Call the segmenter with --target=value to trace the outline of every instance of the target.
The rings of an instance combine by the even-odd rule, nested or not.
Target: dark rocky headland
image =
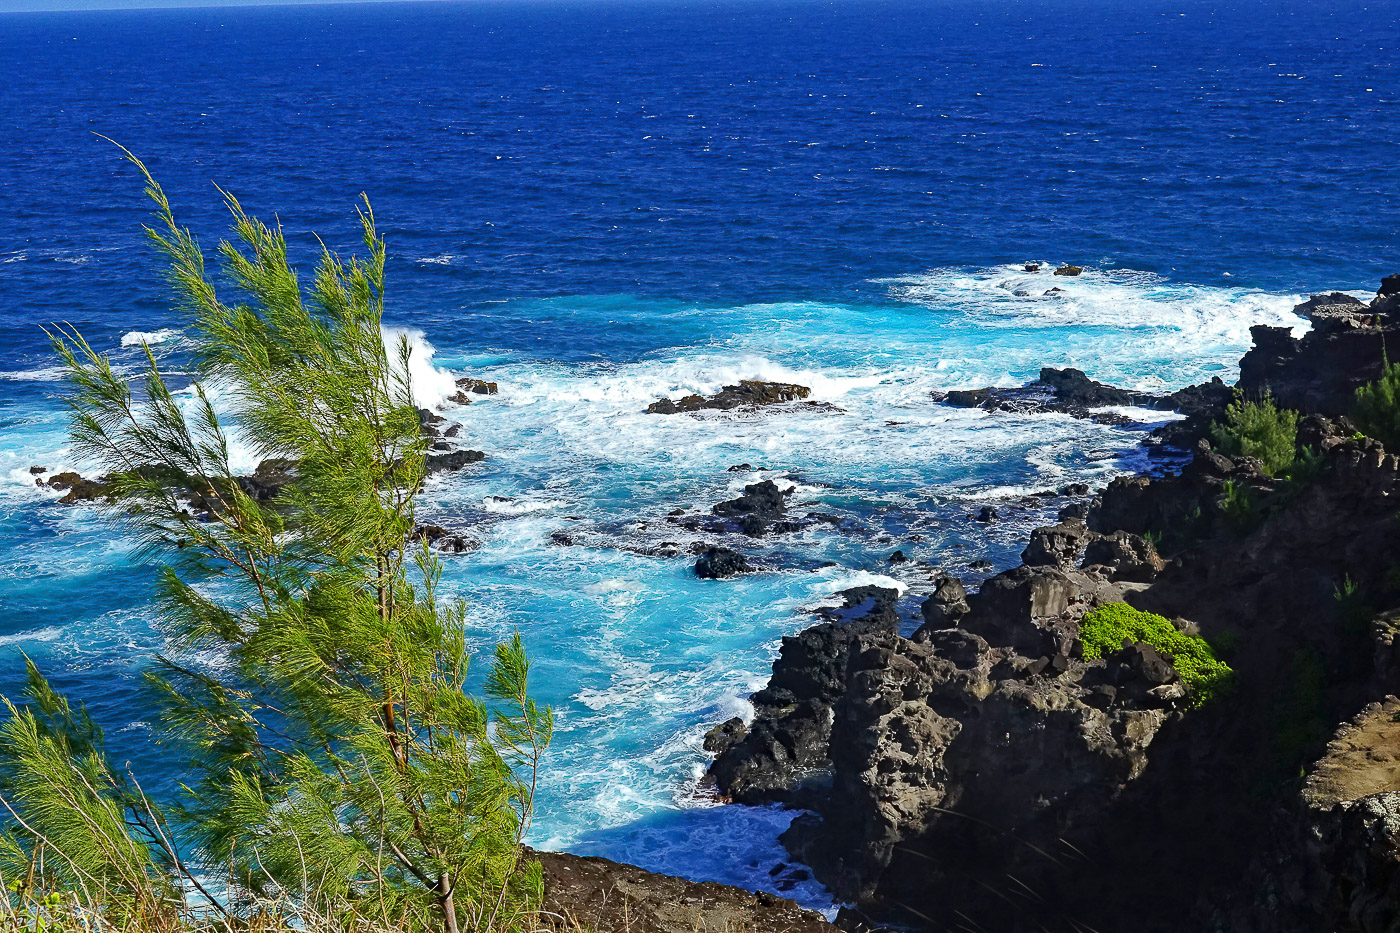
[[[1382,376],[1387,345],[1400,349],[1400,276],[1391,276],[1370,303],[1339,293],[1312,298],[1297,309],[1312,325],[1300,340],[1282,328],[1256,327],[1236,388],[1243,399],[1273,399],[1298,413],[1295,469],[1275,477],[1255,458],[1223,455],[1207,439],[1233,394],[1220,382],[1156,399],[1104,386],[1073,370],[1047,370],[1027,389],[950,393],[945,403],[1087,415],[1103,404],[1175,409],[1189,416],[1152,440],[1192,454],[1176,469],[1117,479],[1087,504],[1065,508],[1058,524],[1033,532],[1018,566],[971,586],[945,576],[921,605],[922,626],[902,636],[898,593],[876,588],[853,590],[816,625],[784,642],[768,686],[753,697],[755,718],[716,725],[705,743],[717,755],[707,778],[718,793],[739,803],[781,803],[804,809],[782,841],[847,904],[840,925],[983,933],[1227,933],[1391,933],[1400,929],[1400,700],[1400,488],[1400,459],[1348,420],[1357,388]],[[1130,639],[1107,657],[1086,657],[1080,626],[1088,612],[1114,602],[1164,616],[1184,634],[1202,636],[1235,671],[1228,689],[1198,708],[1188,701],[1176,658]]]

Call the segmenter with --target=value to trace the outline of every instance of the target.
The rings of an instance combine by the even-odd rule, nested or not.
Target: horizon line
[[[59,5],[39,3],[16,5],[0,0],[0,15],[72,14],[163,11],[173,12],[316,7],[394,5],[532,6],[543,6],[561,3],[573,3],[589,5],[618,5],[635,3],[670,4],[685,0],[214,0],[204,3],[187,0],[66,0],[60,0]]]

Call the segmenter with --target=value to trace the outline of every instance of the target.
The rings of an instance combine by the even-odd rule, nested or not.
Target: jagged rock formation
[[[458,435],[460,426],[455,424],[445,428],[441,427],[448,422],[444,417],[430,410],[421,408],[416,410],[423,435],[430,445],[425,457],[424,468],[425,475],[457,471],[470,464],[480,462],[486,458],[485,452],[459,447],[450,440]],[[475,392],[495,394],[495,383],[484,383],[479,380],[463,379],[458,381],[458,385]]]
[[[841,592],[842,606],[820,611],[824,621],[784,640],[768,686],[751,698],[755,708],[754,720],[747,726],[738,717],[720,724],[706,736],[705,749],[718,754],[706,777],[721,795],[743,803],[793,802],[825,789],[824,772],[829,766],[827,749],[831,733],[832,706],[843,693],[851,644],[862,635],[896,632],[899,620],[894,608],[896,591],[875,587],[861,587]],[[817,783],[804,787],[809,778]]]
[[[708,547],[698,558],[694,569],[697,576],[706,579],[722,579],[753,570],[745,556],[729,548],[717,547]]]
[[[1271,393],[1282,406],[1332,417],[1345,415],[1350,409],[1355,389],[1379,377],[1388,346],[1400,346],[1400,293],[1388,292],[1382,291],[1369,304],[1341,292],[1312,298],[1297,307],[1298,313],[1310,320],[1313,328],[1300,339],[1295,339],[1287,328],[1260,326],[1251,328],[1255,346],[1241,359],[1239,387],[1249,398]]]
[[[1129,406],[1168,411],[1179,410],[1185,414],[1215,416],[1229,401],[1230,389],[1218,380],[1168,395],[1159,395],[1122,389],[1092,380],[1084,372],[1072,368],[1060,369],[1043,367],[1037,380],[1022,387],[1006,388],[993,387],[933,393],[934,399],[953,406],[1025,414],[1057,412],[1108,424],[1128,424],[1133,422],[1124,415],[1094,410],[1114,406]]]
[[[730,721],[712,736],[715,784],[737,799],[786,800],[806,807],[782,841],[840,896],[855,901],[867,916],[919,928],[1051,933],[1204,931],[1393,933],[1400,925],[1400,700],[1372,706],[1341,733],[1300,793],[1299,772],[1320,755],[1334,724],[1400,686],[1400,459],[1340,419],[1358,383],[1379,374],[1380,342],[1400,301],[1399,278],[1369,305],[1328,295],[1299,307],[1316,328],[1299,341],[1259,329],[1240,387],[1304,408],[1297,444],[1311,453],[1308,472],[1289,482],[1266,475],[1257,461],[1221,456],[1203,439],[1178,475],[1116,479],[1088,509],[1066,509],[1058,524],[1033,533],[1019,566],[991,577],[972,595],[955,579],[941,578],[921,608],[925,623],[908,639],[889,627],[853,633],[837,647],[829,622],[785,645],[752,725]],[[1185,632],[1205,635],[1237,672],[1232,693],[1188,712],[1173,659],[1141,643],[1099,660],[1085,659],[1078,626],[1091,608],[1119,600],[1165,616]],[[1222,383],[1177,394],[1206,423],[1231,392]],[[1113,396],[1081,375],[1068,376],[1070,406]],[[1060,389],[1043,375],[1034,391],[1058,400]]]
[[[459,391],[448,400],[460,405],[467,405],[471,403],[471,395],[493,395],[498,393],[498,384],[493,381],[489,382],[477,378],[463,377],[454,380]]]
[[[811,393],[810,388],[798,385],[754,380],[744,380],[736,385],[724,386],[720,392],[712,396],[689,395],[674,401],[668,398],[653,403],[646,409],[649,414],[671,414],[707,410],[732,410],[742,408],[753,408],[807,399]]]
[[[485,453],[478,450],[462,448],[430,453],[425,458],[425,474],[430,475],[442,472],[454,472],[470,464],[480,462],[485,459]]]

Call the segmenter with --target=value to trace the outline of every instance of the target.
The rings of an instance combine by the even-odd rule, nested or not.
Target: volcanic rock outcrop
[[[1088,509],[1066,509],[1059,523],[1032,533],[1020,565],[987,579],[970,595],[961,581],[942,576],[920,608],[924,624],[904,638],[894,593],[873,619],[826,620],[784,644],[768,688],[754,696],[755,720],[725,722],[706,741],[718,754],[708,776],[719,791],[738,801],[780,801],[805,808],[782,841],[857,912],[846,913],[917,929],[1046,933],[1195,931],[1393,933],[1400,923],[1400,702],[1400,603],[1400,459],[1344,419],[1356,387],[1381,373],[1382,343],[1400,296],[1399,283],[1367,304],[1332,294],[1299,306],[1314,328],[1302,338],[1258,327],[1239,384],[1247,398],[1268,392],[1304,413],[1296,445],[1301,467],[1287,478],[1270,476],[1256,459],[1224,456],[1202,439],[1177,473],[1115,479]],[[1183,633],[1203,635],[1236,672],[1227,691],[1194,709],[1172,655],[1130,639],[1103,658],[1086,656],[1080,625],[1093,608],[1120,601],[1166,617]],[[1223,383],[1187,390],[1168,401],[1125,397],[1080,375],[1047,370],[1031,392],[1067,407],[1126,404],[1181,407],[1208,425],[1231,395]],[[965,401],[995,408],[1017,404],[989,390]],[[1352,721],[1327,745],[1338,721]]]
[[[811,393],[810,388],[798,385],[754,380],[744,380],[735,385],[724,386],[721,391],[712,396],[690,395],[674,401],[668,398],[652,403],[647,409],[648,414],[670,414],[708,410],[732,410],[742,408],[754,408],[808,399]]]
[[[1130,424],[1133,420],[1119,413],[1096,410],[1111,407],[1135,407],[1214,417],[1228,404],[1231,389],[1218,380],[1164,395],[1122,389],[1092,380],[1083,372],[1074,368],[1059,369],[1044,367],[1035,381],[1021,387],[994,387],[933,393],[933,399],[952,406],[1024,414],[1057,412],[1108,424]]]
[[[594,933],[835,933],[839,930],[814,911],[803,910],[791,900],[763,892],[753,892],[713,882],[699,883],[600,858],[549,852],[529,852],[526,856],[539,862],[543,870],[544,892],[540,921],[544,928],[573,933],[584,930]]]
[[[1315,297],[1298,306],[1297,312],[1311,322],[1312,328],[1299,339],[1293,337],[1289,328],[1260,325],[1250,328],[1255,346],[1241,359],[1239,387],[1246,397],[1257,398],[1269,393],[1283,407],[1335,417],[1348,414],[1357,388],[1376,379],[1381,373],[1388,346],[1400,348],[1400,293],[1382,291],[1369,303],[1340,292]]]

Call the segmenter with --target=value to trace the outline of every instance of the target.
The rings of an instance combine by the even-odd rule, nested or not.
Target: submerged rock
[[[745,486],[742,495],[734,499],[721,502],[712,507],[712,514],[719,516],[731,516],[754,515],[764,518],[774,518],[786,513],[786,497],[791,494],[791,489],[782,490],[771,480],[764,480],[758,483]]]
[[[720,502],[711,507],[710,514],[687,515],[683,512],[673,514],[668,520],[690,530],[706,534],[741,534],[751,537],[758,537],[766,534],[793,532],[832,518],[818,513],[788,517],[787,502],[795,487],[783,489],[770,479],[745,485],[741,496]]]
[[[454,532],[441,526],[428,524],[416,526],[409,537],[409,541],[425,541],[434,549],[445,553],[460,554],[475,550],[481,544],[459,532]]]

